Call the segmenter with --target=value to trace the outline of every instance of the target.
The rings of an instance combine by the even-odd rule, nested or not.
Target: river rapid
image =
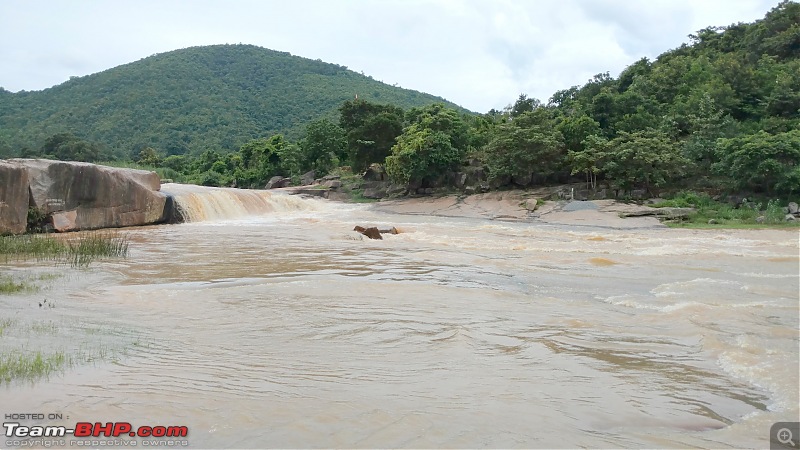
[[[76,421],[188,426],[191,448],[335,447],[562,448],[589,447],[769,447],[769,427],[777,421],[798,421],[799,268],[797,230],[691,230],[656,228],[628,229],[392,214],[366,205],[350,205],[267,193],[239,194],[185,189],[182,200],[196,222],[129,229],[130,253],[127,259],[95,263],[89,271],[72,271],[44,293],[0,298],[3,314],[23,320],[80,325],[81,330],[97,330],[95,340],[122,351],[34,382],[13,382],[0,386],[0,413],[62,413],[64,420],[29,422],[74,425]],[[373,242],[350,230],[356,225],[396,226],[401,232]],[[55,339],[33,333],[24,346],[70,346],[70,335]],[[36,306],[46,296],[55,307]]]

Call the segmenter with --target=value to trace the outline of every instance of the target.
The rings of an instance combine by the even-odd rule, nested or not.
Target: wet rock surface
[[[4,169],[16,174],[11,182],[3,177],[5,189],[2,193],[8,200],[1,200],[14,205],[16,215],[24,202],[26,213],[29,206],[54,219],[54,229],[64,231],[145,225],[164,221],[167,196],[160,192],[160,178],[153,172],[130,169],[115,168],[87,163],[31,159],[12,159],[1,163]],[[7,227],[3,222],[0,233],[20,233],[26,231],[18,226]]]

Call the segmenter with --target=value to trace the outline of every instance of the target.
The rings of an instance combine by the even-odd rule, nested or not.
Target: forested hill
[[[83,139],[103,144],[119,156],[128,157],[147,145],[167,154],[199,153],[205,150],[236,150],[249,140],[281,133],[293,138],[299,136],[305,124],[321,117],[336,119],[341,104],[357,95],[360,99],[407,108],[441,102],[455,106],[441,98],[415,91],[391,86],[338,65],[308,59],[251,45],[217,45],[183,49],[157,55],[91,75],[73,78],[64,83],[42,91],[12,93],[0,89],[0,157],[17,156],[23,148],[40,149],[47,138],[58,133],[71,133]]]

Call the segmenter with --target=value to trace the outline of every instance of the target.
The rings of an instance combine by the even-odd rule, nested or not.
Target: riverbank
[[[782,212],[778,219],[771,218],[765,222],[757,222],[758,211],[734,208],[717,202],[716,208],[703,204],[700,208],[688,207],[662,206],[653,201],[653,206],[621,202],[609,199],[597,200],[540,200],[548,196],[549,191],[532,190],[492,191],[491,192],[466,196],[453,194],[434,197],[414,197],[386,200],[375,203],[373,208],[379,211],[399,214],[424,215],[443,217],[456,217],[508,221],[525,221],[570,226],[591,226],[616,229],[658,228],[671,227],[713,229],[758,229],[763,228],[800,229],[800,221],[784,221]],[[775,216],[768,211],[764,214]]]
[[[617,229],[660,228],[666,227],[656,216],[621,217],[630,214],[658,213],[657,209],[646,206],[621,203],[611,200],[579,201],[544,201],[537,199],[536,191],[499,191],[467,196],[448,195],[440,197],[422,197],[383,201],[372,206],[379,211],[398,214],[425,215],[443,217],[458,217],[507,221],[527,221],[550,224],[580,226],[592,226]]]

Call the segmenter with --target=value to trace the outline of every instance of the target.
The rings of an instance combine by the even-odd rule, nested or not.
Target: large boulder
[[[365,188],[362,195],[364,198],[373,199],[384,199],[387,195],[387,191],[386,187],[377,187],[375,188]]]
[[[87,163],[29,159],[12,159],[7,163],[23,169],[28,175],[26,186],[30,193],[29,205],[52,217],[64,231],[69,230],[135,226],[164,222],[166,196],[160,192],[160,178],[153,172],[139,170],[115,168]]]
[[[51,217],[52,221],[53,229],[58,232],[73,231],[77,229],[77,210],[71,210],[67,211],[54,212]]]
[[[0,161],[0,235],[5,234],[20,234],[26,232],[27,222],[27,216],[29,205],[28,173],[24,167],[4,161]]]
[[[387,179],[387,175],[385,169],[381,164],[373,163],[368,168],[362,176],[363,180],[368,181],[384,181]]]
[[[302,186],[306,186],[314,184],[316,173],[314,170],[312,170],[300,176],[300,183]]]
[[[337,189],[341,187],[342,187],[342,181],[338,179],[333,179],[325,181],[323,185],[332,189]]]
[[[271,189],[275,189],[289,187],[291,184],[291,179],[280,176],[273,176],[267,183],[264,188],[268,190]]]

